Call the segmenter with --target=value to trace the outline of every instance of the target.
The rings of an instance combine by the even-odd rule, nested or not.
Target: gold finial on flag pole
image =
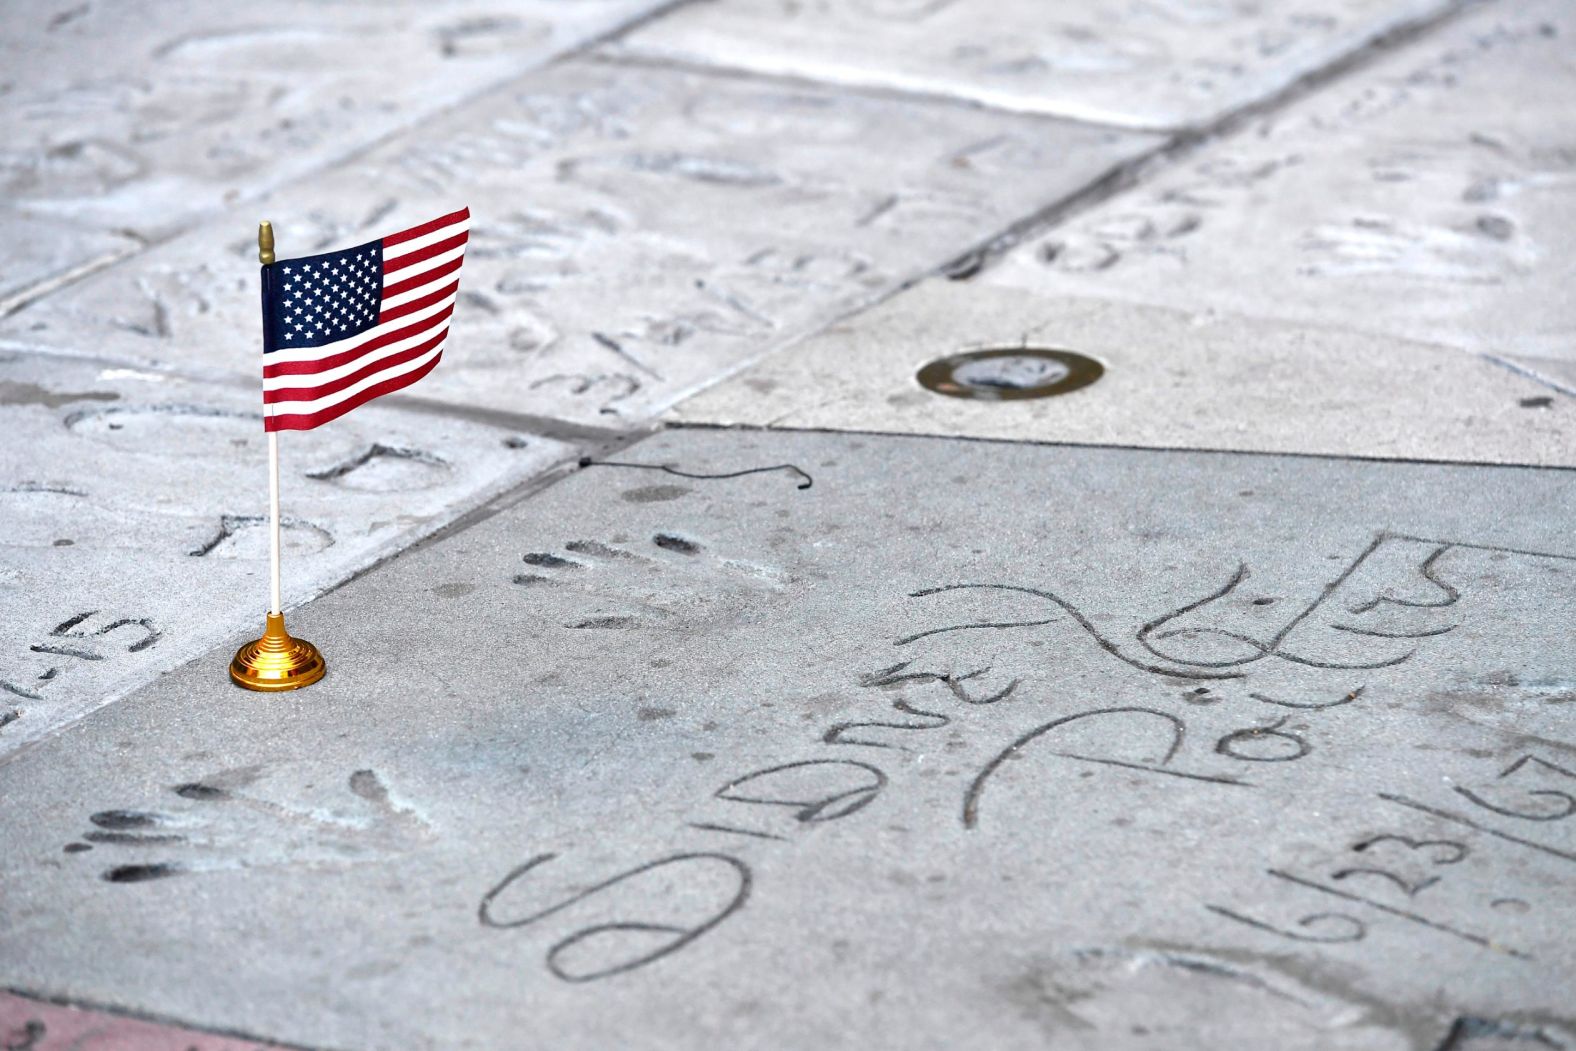
[[[232,660],[229,671],[231,680],[244,688],[266,692],[289,690],[307,686],[321,679],[326,671],[326,664],[320,652],[309,642],[291,637],[285,629],[281,603],[280,571],[279,465],[277,432],[269,430],[271,603],[265,619],[265,632],[262,638],[243,645]],[[258,234],[259,262],[265,266],[275,262],[273,230],[269,221],[261,221]]]
[[[260,265],[270,265],[275,261],[273,232],[270,221],[264,220],[259,223],[258,241]]]

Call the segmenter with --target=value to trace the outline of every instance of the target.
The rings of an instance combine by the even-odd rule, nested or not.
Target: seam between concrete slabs
[[[1372,33],[1344,53],[1310,69],[1263,95],[1199,123],[1155,124],[1096,119],[1076,111],[1040,110],[1000,104],[938,89],[929,90],[876,83],[820,78],[811,74],[758,70],[725,62],[633,52],[596,51],[585,56],[587,61],[612,65],[721,76],[740,81],[828,89],[855,96],[951,104],[1008,115],[1063,121],[1089,128],[1180,137],[1200,134],[1266,105],[1277,106],[1284,96],[1310,92],[1368,62],[1371,57],[1409,44],[1470,9],[1499,0],[1453,0],[1441,9]],[[609,35],[609,42],[627,34]]]
[[[969,442],[1028,447],[1114,450],[1141,453],[1170,454],[1197,454],[1217,456],[1304,459],[1373,464],[1468,467],[1496,470],[1509,469],[1542,472],[1576,472],[1576,465],[1551,465],[1442,459],[1430,459],[1287,451],[1270,451],[1149,445],[1132,445],[1120,443],[1059,441],[1042,439],[1021,439],[923,432],[890,432],[881,430],[709,423],[696,421],[665,421],[664,430],[673,431],[693,430],[761,434],[801,434],[842,435],[896,439]]]
[[[367,574],[401,557],[457,535],[527,501],[562,481],[576,475],[588,465],[583,463],[587,449],[576,449],[576,456],[555,463],[536,475],[484,500],[397,551],[388,554],[330,586],[312,598],[309,602],[334,592]],[[619,453],[660,432],[657,427],[615,434],[594,448],[594,452],[601,456]],[[294,608],[301,608],[309,603],[305,602]],[[170,669],[169,674],[179,669]]]
[[[405,544],[383,552],[366,565],[288,607],[287,612],[298,610],[410,552],[458,534],[511,508],[578,472],[577,466],[588,450],[584,444],[572,448],[571,455],[549,465],[540,472],[503,489],[492,491],[482,490],[466,501],[450,509],[451,514]],[[86,722],[99,712],[170,675],[177,673],[225,648],[229,642],[218,642],[187,660],[152,676],[129,684],[102,697],[88,710],[5,754],[0,754],[0,767]],[[628,432],[608,432],[604,440],[591,447],[598,454],[616,453],[657,432],[654,428]]]
[[[1318,68],[1309,71],[1279,89],[1203,123],[1170,130],[1170,140],[1148,154],[1127,162],[1133,182],[1109,188],[1105,196],[1084,198],[1082,192],[1067,199],[1068,209],[1062,212],[1054,206],[1024,220],[1008,231],[1015,239],[991,244],[975,272],[988,266],[1010,249],[1052,230],[1079,209],[1097,204],[1123,190],[1137,185],[1152,174],[1181,162],[1200,150],[1244,131],[1248,123],[1318,94],[1405,47],[1420,42],[1464,16],[1468,11],[1498,0],[1458,0],[1454,5],[1378,34],[1364,44]],[[954,262],[961,265],[968,259],[968,252]]]
[[[1140,181],[1151,170],[1138,171],[1151,161],[1166,160],[1233,130],[1238,123],[1290,103],[1321,88],[1379,56],[1422,37],[1487,0],[1457,0],[1450,7],[1378,33],[1352,51],[1306,73],[1281,88],[1201,125],[1177,128],[1124,127],[1051,114],[1020,114],[1034,119],[1061,121],[1089,128],[1169,136],[1154,149],[1121,164],[1091,185],[1014,223],[995,236],[893,290],[892,295],[933,274],[955,270],[959,263],[978,256],[978,269],[1027,238],[1053,228],[1079,208],[1091,206]],[[262,185],[237,203],[249,201],[285,186],[298,184],[368,153],[399,136],[413,132],[493,94],[503,92],[542,69],[579,59],[589,63],[640,66],[747,80],[815,86],[852,95],[927,100],[981,110],[1019,114],[1017,110],[991,106],[956,96],[844,85],[810,78],[765,74],[724,66],[663,60],[645,60],[598,53],[607,44],[700,0],[674,0],[551,56],[539,64],[489,85],[355,148],[298,177]],[[0,304],[0,319],[97,273],[125,263],[196,228],[217,213],[204,211],[163,237],[146,239],[134,249],[83,265],[63,275],[54,275],[19,291]],[[1133,181],[1105,187],[1105,182],[1120,173],[1134,176]],[[42,349],[6,341],[3,345]],[[1085,197],[1097,186],[1104,192]]]
[[[1021,114],[1028,119],[1124,133],[1161,135],[1163,140],[1074,191],[1013,222],[936,265],[913,274],[811,330],[795,334],[653,406],[653,417],[769,357],[875,306],[929,278],[963,272],[962,281],[973,277],[1018,245],[1051,230],[1072,217],[1142,183],[1147,177],[1240,130],[1249,121],[1309,96],[1395,50],[1420,39],[1490,0],[1458,0],[1444,9],[1381,32],[1348,53],[1306,73],[1281,88],[1201,125],[1168,130],[1122,127],[1045,114]],[[504,80],[498,81],[423,117],[361,145],[302,176],[259,188],[247,201],[352,161],[403,134],[411,133],[481,99],[506,91],[543,69],[579,59],[591,64],[627,65],[764,83],[789,83],[857,96],[929,101],[973,110],[1015,113],[954,96],[855,87],[807,78],[764,74],[701,63],[634,60],[598,53],[605,45],[698,0],[674,0]],[[97,265],[87,264],[66,279],[55,277],[46,292],[32,294],[42,283],[22,290],[0,306],[0,319],[99,272],[132,261],[145,252],[187,233],[212,216],[205,212],[171,233]],[[0,347],[59,357],[78,357],[12,337],[0,339]],[[121,365],[133,364],[117,357],[95,359]]]
[[[1040,236],[1191,157],[1203,149],[1245,130],[1247,123],[1312,96],[1403,47],[1422,40],[1491,0],[1459,0],[1451,7],[1380,33],[1355,50],[1307,73],[1278,90],[1198,126],[1174,130],[1152,148],[1116,165],[1084,186],[1011,223],[932,268],[912,276],[833,317],[818,328],[786,337],[781,343],[735,363],[723,371],[679,392],[655,407],[656,416],[762,362],[899,295],[925,280],[939,277],[967,281],[987,269],[1013,249]],[[742,80],[838,88],[812,79],[762,74],[700,64],[673,62],[666,67],[703,73],[720,71]],[[1034,113],[1030,118],[1116,132],[1168,134],[1140,128],[1129,129]],[[939,96],[952,104],[983,111],[993,108],[970,100]],[[892,90],[873,92],[879,97],[929,98],[933,96]],[[622,57],[592,54],[589,61],[622,64]],[[663,68],[663,61],[627,63]],[[844,87],[848,94],[872,93]]]
[[[1099,203],[1123,189],[1136,184],[1152,160],[1169,152],[1177,143],[1162,136],[1097,125],[1081,124],[1053,116],[1012,114],[1028,126],[1051,127],[1063,126],[1133,137],[1146,135],[1157,140],[1125,161],[1118,161],[1085,184],[998,228],[969,237],[961,248],[931,264],[921,263],[895,279],[890,288],[873,291],[819,325],[762,339],[759,349],[721,371],[652,403],[647,419],[657,418],[675,405],[781,351],[880,304],[930,278],[956,269],[959,259],[983,259],[1004,253],[1024,238],[1036,235],[1041,224],[1060,220]],[[24,334],[0,335],[0,348],[59,358],[88,358],[128,367],[147,368],[145,364],[111,356],[80,354],[57,345],[40,345],[29,342]],[[171,369],[170,373],[211,381],[221,378],[234,382],[238,373],[228,370],[191,370]],[[837,84],[813,86],[839,97],[868,97],[867,93],[846,90]],[[954,99],[941,99],[940,105],[976,112],[990,112],[986,108]],[[540,68],[586,60],[571,52]],[[718,71],[700,66],[691,75],[719,79]],[[502,90],[540,72],[535,69],[494,90]],[[770,83],[772,78],[745,77],[746,80]],[[911,98],[899,93],[891,97],[908,102]],[[297,185],[299,179],[280,185]]]
[[[1576,472],[1576,467],[1486,463],[1474,461],[1425,460],[1308,453],[1160,447],[1006,439],[986,437],[814,428],[775,428],[668,421],[659,429],[622,436],[627,438],[602,451],[618,451],[639,445],[644,439],[666,432],[699,431],[762,435],[813,435],[878,438],[892,441],[963,442],[1022,447],[1107,450],[1146,455],[1194,455],[1268,459],[1315,460],[1361,464],[1429,467],[1452,467],[1539,472]],[[291,608],[299,610],[411,552],[455,536],[531,498],[581,471],[563,460],[542,473],[488,499],[408,545],[383,557]],[[99,710],[222,651],[222,643],[159,675],[119,692],[80,717],[0,758],[0,768],[44,743],[85,724]]]

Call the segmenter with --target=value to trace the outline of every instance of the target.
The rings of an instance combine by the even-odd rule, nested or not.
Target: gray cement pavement
[[[816,336],[678,405],[671,418],[694,423],[929,434],[1158,447],[1311,453],[1424,460],[1576,466],[1576,405],[1537,378],[1454,348],[1417,344],[1351,330],[1245,318],[1217,312],[1192,313],[1090,299],[1048,298],[1012,289],[933,280]],[[1047,398],[1003,402],[938,396],[915,383],[916,373],[930,361],[976,348],[1071,348],[1100,360],[1106,372],[1090,386]],[[1004,373],[993,380],[1011,389],[1012,377]]]
[[[553,1048],[1575,1051],[1576,677],[1572,307],[1571,9],[1559,0],[1344,0],[1331,4],[972,0],[560,0],[132,5],[0,2],[0,1051],[336,1051]],[[254,222],[274,220],[282,258],[374,239],[456,204],[474,213],[452,340],[430,378],[314,432],[282,435],[289,627],[324,648],[329,676],[304,692],[262,697],[227,683],[229,654],[258,629],[267,587]],[[982,347],[1017,351],[949,374],[984,399],[945,398],[917,382],[921,365]],[[1016,398],[1062,363],[1099,379],[1044,401]]]
[[[317,1047],[1435,1048],[1463,1021],[1544,1046],[1572,1046],[1574,761],[1567,731],[1576,667],[1569,645],[1576,477],[1568,472],[853,436],[674,431],[623,451],[620,462],[670,465],[686,475],[594,466],[503,513],[364,576],[298,612],[296,622],[335,662],[325,683],[299,694],[263,698],[230,688],[213,653],[0,766],[6,898],[0,982]]]
[[[763,74],[787,75],[856,86],[919,92],[962,98],[1004,109],[1059,115],[1115,126],[1176,129],[1202,125],[1269,96],[1388,35],[1432,20],[1461,6],[1446,0],[1336,0],[1313,8],[1279,0],[1251,4],[1159,2],[1133,4],[1112,0],[998,0],[988,6],[956,0],[819,0],[785,3],[780,0],[737,0],[727,3],[694,5],[614,41],[608,49],[639,59],[711,65]]]
[[[1572,360],[1576,317],[1569,304],[1576,259],[1568,232],[1576,221],[1576,165],[1569,147],[1576,121],[1565,102],[1576,90],[1576,9],[1560,0],[1482,5],[1437,32],[1215,144],[1018,249],[985,279],[1056,294],[1086,295],[1347,327],[1495,355]]]
[[[147,256],[135,267],[113,268],[0,320],[0,343],[67,354],[104,354],[164,367],[208,369],[249,376],[255,371],[255,222],[275,217],[281,253],[308,253],[419,222],[446,207],[468,205],[476,217],[452,349],[420,394],[459,405],[547,415],[598,424],[645,418],[724,371],[869,302],[1072,193],[1161,141],[1157,137],[910,100],[843,95],[819,88],[756,84],[727,77],[572,62],[529,76],[448,116],[441,139],[419,128],[334,172],[237,209]]]
[[[140,246],[180,231],[192,221],[341,160],[408,126],[662,6],[659,0],[514,0],[504,9],[474,0],[335,4],[282,0],[250,5],[211,0],[165,0],[153,12],[140,5],[48,0],[18,0],[0,6],[0,133],[5,143],[0,173],[0,236],[20,250],[0,258],[0,308],[34,297],[77,270],[101,268]]]

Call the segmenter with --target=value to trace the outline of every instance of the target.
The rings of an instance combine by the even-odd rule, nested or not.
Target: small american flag
[[[430,372],[440,360],[458,291],[458,277],[468,236],[470,211],[463,209],[385,237],[342,251],[281,261],[263,266],[265,431],[313,429],[372,399],[409,386]]]

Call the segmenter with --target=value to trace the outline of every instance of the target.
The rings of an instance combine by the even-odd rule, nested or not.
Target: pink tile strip
[[[66,1007],[0,991],[0,1051],[284,1051],[276,1045],[269,1045],[185,1028],[131,1018],[100,1010]]]

